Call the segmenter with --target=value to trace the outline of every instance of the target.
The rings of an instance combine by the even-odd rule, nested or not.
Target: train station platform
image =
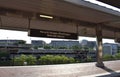
[[[88,63],[83,63],[67,64],[51,65],[44,65],[28,66],[14,66],[0,67],[0,77],[120,77],[120,60],[116,60],[114,61],[106,61],[104,62],[105,66],[104,68],[100,68],[95,66],[96,62]]]

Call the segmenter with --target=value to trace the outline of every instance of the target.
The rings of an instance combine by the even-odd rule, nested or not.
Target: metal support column
[[[96,28],[96,33],[97,45],[97,61],[96,66],[98,67],[102,67],[100,68],[104,67],[104,65],[102,59],[103,52],[102,41],[102,26],[100,25],[99,24]]]

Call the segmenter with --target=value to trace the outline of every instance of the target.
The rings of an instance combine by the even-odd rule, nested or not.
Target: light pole
[[[32,44],[31,38],[30,36],[30,41],[32,46],[31,47],[33,48],[29,48],[32,50],[32,56],[34,51],[34,50],[33,46],[34,47]]]
[[[7,49],[8,45],[8,38],[7,36],[6,45],[6,52],[8,52],[8,47]]]

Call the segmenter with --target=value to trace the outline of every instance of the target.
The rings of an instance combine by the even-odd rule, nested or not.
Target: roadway
[[[105,66],[105,68],[100,68],[95,66],[96,63],[95,62],[89,63],[83,63],[67,64],[51,65],[43,65],[27,66],[10,66],[0,67],[0,77],[120,77],[120,60],[115,60],[117,61],[106,61],[104,62]]]

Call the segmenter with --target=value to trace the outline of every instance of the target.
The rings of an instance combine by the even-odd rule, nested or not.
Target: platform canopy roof
[[[23,31],[27,31],[30,29],[36,29],[45,30],[56,31],[65,32],[76,33],[80,36],[88,36],[95,37],[96,35],[95,28],[98,26],[102,26],[103,37],[106,38],[112,38],[112,39],[116,38],[120,38],[120,12],[95,4],[82,0],[0,0],[0,28],[2,29],[19,30]],[[52,17],[52,18],[47,19],[45,18],[41,18],[40,15],[48,15]],[[113,0],[116,1],[118,0]]]

